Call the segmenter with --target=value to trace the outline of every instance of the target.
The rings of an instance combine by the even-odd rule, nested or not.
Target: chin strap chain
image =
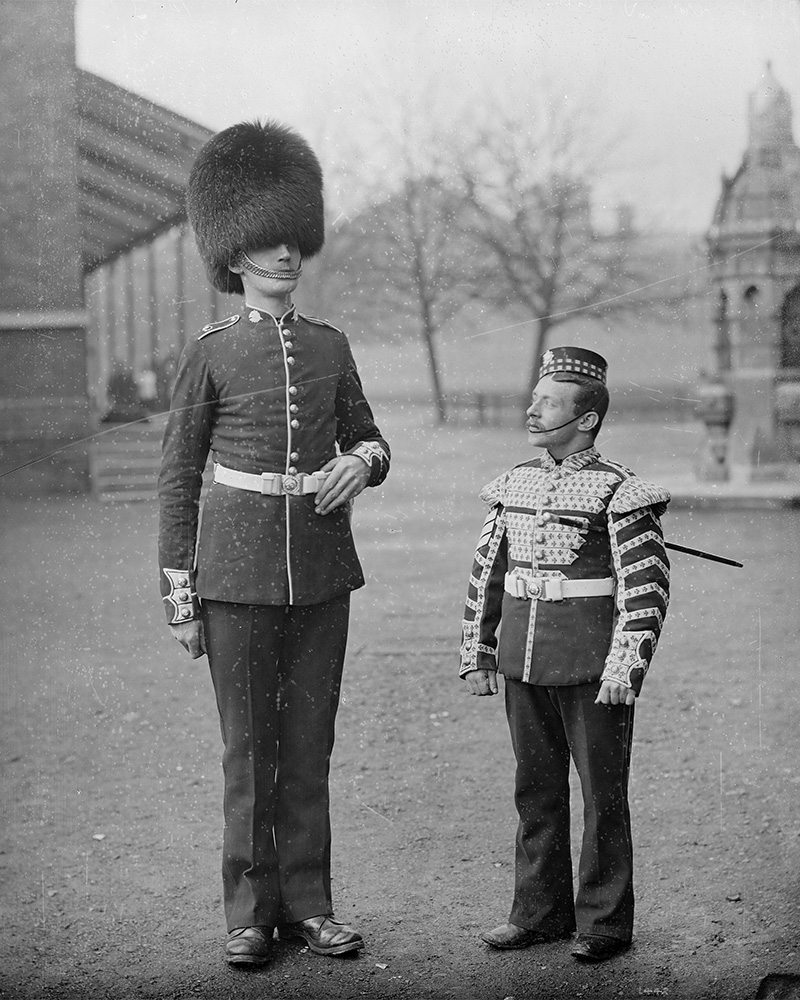
[[[302,273],[302,257],[300,264],[296,270],[275,270],[262,267],[254,262],[243,250],[238,256],[236,260],[237,265],[242,267],[253,274],[259,277],[282,280],[294,280],[300,277]]]

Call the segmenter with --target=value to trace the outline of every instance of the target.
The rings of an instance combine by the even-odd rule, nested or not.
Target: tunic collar
[[[292,304],[286,312],[279,318],[274,316],[266,310],[256,307],[252,307],[245,303],[244,314],[251,323],[255,323],[270,320],[277,326],[282,325],[288,322],[296,322],[298,314],[296,306]]]
[[[570,474],[579,471],[600,458],[600,452],[592,445],[587,449],[568,455],[559,465],[546,449],[541,458],[541,466],[545,471],[550,472],[557,468],[561,469],[564,474]]]

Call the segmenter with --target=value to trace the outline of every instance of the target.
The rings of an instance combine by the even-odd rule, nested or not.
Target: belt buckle
[[[527,596],[531,599],[543,599],[545,588],[543,580],[530,578],[525,583],[525,588]]]
[[[282,478],[282,489],[285,494],[296,496],[301,494],[302,488],[302,477],[299,475],[295,475],[284,475]]]
[[[536,599],[547,602],[555,602],[563,600],[562,580],[559,578],[530,579],[527,584],[527,590],[531,599]]]

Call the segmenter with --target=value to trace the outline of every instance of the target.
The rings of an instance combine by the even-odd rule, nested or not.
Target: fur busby
[[[296,245],[304,258],[312,257],[322,248],[324,241],[323,183],[321,166],[314,152],[300,135],[279,123],[254,121],[237,124],[217,133],[201,148],[190,173],[187,194],[187,212],[209,279],[214,287],[223,292],[243,294],[244,290],[240,276],[228,269],[239,253],[285,244]]]

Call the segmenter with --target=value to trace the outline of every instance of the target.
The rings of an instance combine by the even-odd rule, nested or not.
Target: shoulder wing
[[[506,482],[508,477],[508,473],[504,473],[484,486],[479,493],[479,499],[490,506],[504,503]]]
[[[652,506],[656,515],[660,517],[664,512],[671,498],[670,493],[664,488],[656,484],[648,482],[634,475],[625,479],[616,491],[608,507],[609,512],[617,514],[624,514],[645,507]]]

